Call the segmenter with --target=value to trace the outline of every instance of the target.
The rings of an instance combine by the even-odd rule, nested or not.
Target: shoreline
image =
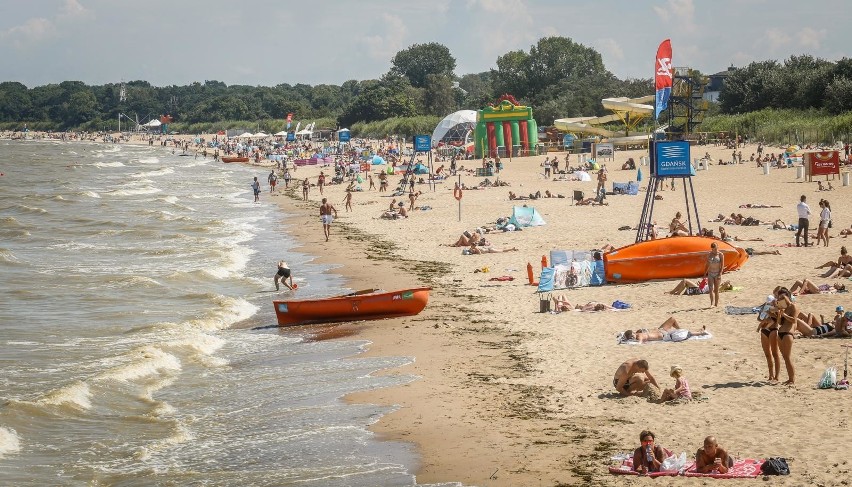
[[[417,210],[406,220],[377,219],[390,198],[374,191],[355,192],[355,212],[341,214],[332,226],[332,241],[325,244],[317,214],[316,190],[312,188],[310,202],[300,202],[299,180],[316,177],[322,167],[298,168],[290,194],[270,197],[292,217],[287,220],[296,241],[322,261],[341,265],[334,270],[355,287],[400,287],[424,282],[434,287],[429,306],[418,316],[345,325],[371,343],[364,355],[416,357],[412,364],[376,373],[418,375],[419,379],[402,386],[350,394],[344,400],[400,407],[368,428],[380,437],[414,443],[421,462],[414,470],[418,483],[459,482],[468,485],[605,485],[630,483],[629,478],[613,477],[606,470],[612,456],[635,448],[639,431],[651,428],[665,448],[691,456],[705,435],[716,435],[721,445],[740,458],[788,457],[793,475],[772,480],[779,485],[832,484],[850,468],[825,450],[852,442],[844,391],[817,391],[814,386],[827,366],[842,363],[841,347],[849,340],[795,340],[793,355],[799,379],[793,388],[769,383],[754,316],[726,315],[724,305],[751,306],[762,303],[773,287],[807,277],[817,283],[839,281],[820,277],[814,267],[837,257],[839,247],[848,243],[837,234],[852,222],[846,201],[852,190],[835,179],[835,191],[817,192],[816,184],[795,179],[796,169],[773,169],[766,175],[752,163],[730,166],[713,165],[693,178],[704,226],[714,229],[721,224],[707,220],[715,214],[741,213],[769,223],[776,219],[794,223],[799,195],[805,194],[815,214],[820,197],[833,201],[833,237],[829,247],[789,248],[795,233],[758,226],[725,226],[731,234],[744,239],[762,238],[738,243],[759,251],[780,251],[780,255],[754,255],[741,270],[725,275],[738,289],[721,295],[722,308],[708,308],[706,296],[674,296],[667,293],[677,282],[661,281],[556,291],[576,303],[625,301],[634,304],[630,310],[617,312],[541,314],[534,288],[526,285],[525,264],[530,261],[538,273],[538,260],[552,250],[588,249],[631,243],[636,231],[618,231],[620,226],[636,224],[644,195],[608,197],[609,206],[576,206],[569,199],[574,189],[592,193],[596,182],[565,181],[542,177],[539,156],[509,160],[499,178],[512,186],[464,192],[462,222],[458,222],[451,182],[425,191],[418,201],[432,210]],[[668,368],[681,365],[694,391],[701,391],[706,399],[678,405],[652,404],[639,397],[619,398],[611,388],[612,373],[626,358],[646,358],[662,387],[671,387]],[[459,249],[439,245],[454,241],[461,232],[491,222],[523,204],[536,207],[548,224],[519,232],[487,234],[497,248],[518,247],[518,252],[463,256]],[[674,344],[618,345],[613,337],[622,330],[658,326],[671,315],[685,328],[709,327],[713,339]],[[836,304],[848,304],[848,294],[802,295],[797,301],[806,311],[831,317]],[[662,224],[684,205],[683,187],[662,191],[655,218]],[[617,151],[609,167],[609,183],[633,180],[638,172],[619,169],[628,156],[638,161],[641,151]],[[567,197],[510,202],[506,196],[510,189],[520,194],[549,190]],[[693,153],[710,152],[713,160],[730,158],[729,149],[699,145]],[[817,412],[826,411],[828,422],[815,443],[813,435]],[[344,185],[327,186],[326,195],[335,206],[342,200]],[[701,485],[704,479],[677,478],[677,484]],[[468,174],[462,176],[468,186],[483,180]],[[489,281],[503,274],[515,281]],[[746,158],[757,146],[741,148]],[[741,207],[745,204],[768,204],[772,207]]]

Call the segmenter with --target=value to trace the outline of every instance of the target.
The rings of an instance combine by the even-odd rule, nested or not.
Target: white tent
[[[258,138],[264,138],[269,137],[269,135],[262,132],[258,132],[258,133],[251,135],[251,137]]]
[[[477,112],[472,110],[461,110],[448,115],[438,123],[432,134],[432,145],[435,146],[440,142],[454,142],[467,143],[475,127],[476,123]]]
[[[288,132],[286,131],[281,131],[279,132],[274,134],[274,136],[286,136]]]
[[[351,131],[347,128],[343,128],[337,131],[338,134],[342,132],[349,132]]]
[[[156,119],[152,119],[152,120],[145,124],[143,125],[146,127],[159,127],[162,125],[160,121]]]
[[[254,135],[248,132],[245,132],[236,137],[241,138],[250,138]]]

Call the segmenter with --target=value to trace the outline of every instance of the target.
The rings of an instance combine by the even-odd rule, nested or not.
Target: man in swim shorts
[[[254,177],[253,181],[251,184],[254,194],[254,202],[259,202],[259,196],[261,191],[260,189],[260,185],[258,181],[257,177]]]
[[[647,361],[643,359],[630,359],[621,364],[615,373],[613,380],[613,385],[622,397],[639,394],[643,391],[645,384],[649,382],[659,388],[659,386],[649,370],[649,365]]]
[[[274,280],[276,291],[279,290],[279,282],[292,291],[293,287],[292,273],[286,262],[280,261],[278,264],[278,269],[276,274]],[[287,279],[289,279],[289,284],[287,283]]]
[[[330,240],[329,239],[330,233],[330,226],[333,220],[333,219],[337,217],[337,210],[332,204],[328,203],[327,198],[323,198],[322,203],[320,207],[320,215],[323,226],[323,229],[326,241]],[[335,215],[332,217],[332,213]]]

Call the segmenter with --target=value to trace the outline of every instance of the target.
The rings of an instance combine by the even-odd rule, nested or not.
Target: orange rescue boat
[[[719,251],[723,254],[724,272],[737,271],[749,258],[745,250],[720,239],[698,236],[684,236],[650,240],[633,244],[611,251],[603,256],[607,282],[624,283],[631,283],[662,279],[699,278],[704,275],[711,243],[716,243]]]
[[[381,319],[419,314],[426,306],[431,288],[423,287],[393,291],[387,291],[370,289],[336,297],[300,300],[273,300],[278,326],[288,326],[318,323],[326,323]]]
[[[222,162],[225,163],[235,163],[240,162],[240,163],[249,161],[249,157],[221,157]]]

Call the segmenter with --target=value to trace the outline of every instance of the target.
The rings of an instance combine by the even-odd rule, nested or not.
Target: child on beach
[[[692,400],[692,394],[687,379],[683,375],[683,370],[677,365],[671,367],[670,376],[676,379],[675,388],[673,389],[665,389],[662,394],[661,399],[664,402],[679,399]]]

